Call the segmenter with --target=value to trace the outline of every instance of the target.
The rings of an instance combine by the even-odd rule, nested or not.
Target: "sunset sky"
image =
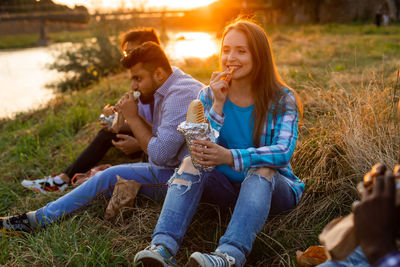
[[[120,7],[131,8],[141,6],[157,8],[180,9],[188,9],[207,5],[217,0],[197,0],[193,1],[185,0],[53,0],[53,2],[67,5],[71,7],[75,5],[83,5],[87,7],[91,10],[96,9],[116,9]]]

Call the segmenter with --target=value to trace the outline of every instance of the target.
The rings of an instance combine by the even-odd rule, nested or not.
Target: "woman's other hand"
[[[212,75],[210,82],[210,86],[213,92],[215,100],[214,101],[213,108],[218,114],[222,115],[223,106],[225,102],[228,92],[229,87],[229,83],[223,78],[230,74],[229,70],[222,72],[214,72]]]

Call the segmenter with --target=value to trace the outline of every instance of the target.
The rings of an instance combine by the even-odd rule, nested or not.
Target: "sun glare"
[[[183,32],[179,33],[170,35],[170,41],[165,48],[167,55],[171,58],[178,61],[183,60],[186,58],[194,57],[199,58],[206,58],[213,55],[218,53],[219,42],[212,34],[203,32]]]
[[[148,4],[146,4],[150,7],[163,7],[171,9],[187,9],[199,7],[208,5],[211,3],[215,2],[217,0],[198,0],[194,1],[182,0],[148,0]]]
[[[167,9],[172,9],[176,10],[183,9],[189,9],[198,7],[205,6],[218,0],[198,0],[194,1],[184,0],[129,0],[54,0],[55,3],[67,5],[70,7],[74,7],[74,5],[83,5],[90,9],[88,10],[99,9],[107,9],[130,8],[134,8],[140,6],[144,6],[148,8]]]

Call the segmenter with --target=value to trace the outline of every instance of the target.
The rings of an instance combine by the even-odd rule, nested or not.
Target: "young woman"
[[[289,162],[294,150],[297,137],[297,127],[298,119],[302,112],[301,105],[294,92],[282,80],[277,72],[270,45],[264,30],[253,22],[240,19],[226,27],[223,35],[220,56],[220,63],[223,71],[213,73],[209,86],[201,91],[199,97],[204,106],[205,113],[212,127],[220,133],[216,144],[208,141],[196,141],[196,145],[191,148],[193,157],[201,164],[208,166],[217,166],[212,172],[203,172],[194,168],[190,157],[186,157],[179,168],[170,179],[168,192],[149,247],[136,254],[135,261],[146,266],[172,266],[176,263],[173,257],[177,252],[187,228],[202,196],[213,202],[235,205],[232,217],[225,233],[221,238],[216,251],[210,254],[195,252],[190,257],[190,266],[243,266],[257,234],[262,228],[270,213],[280,213],[294,208],[300,199],[305,186],[293,173]],[[225,79],[234,68],[230,82]]]

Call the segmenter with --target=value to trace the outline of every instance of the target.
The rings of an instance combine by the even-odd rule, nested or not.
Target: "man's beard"
[[[152,82],[151,87],[152,85],[152,92],[154,92],[150,95],[144,96],[143,94],[140,98],[140,101],[144,104],[149,104],[154,102],[154,95],[156,91],[159,87],[154,79],[152,77]]]
[[[140,99],[141,103],[145,104],[149,104],[154,102],[154,93],[153,95],[147,96],[141,96]]]

